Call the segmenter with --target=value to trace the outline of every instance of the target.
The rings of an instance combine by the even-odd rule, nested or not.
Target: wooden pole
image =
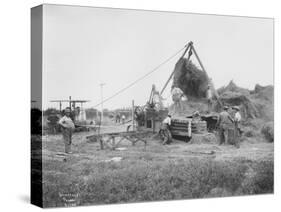
[[[134,111],[134,100],[132,100],[132,128],[134,132],[135,130],[135,124]]]
[[[193,43],[191,40],[186,46],[187,47],[184,52],[182,56],[181,57],[181,58],[184,57],[190,46],[194,44]]]
[[[161,96],[162,94],[166,88],[168,84],[172,78],[174,74],[175,70],[175,68],[169,77],[167,81],[162,89],[160,93]],[[185,56],[186,52],[188,51],[192,44],[192,42],[189,42],[186,49],[185,50],[182,56],[181,57],[181,58]]]
[[[62,104],[60,100],[59,104],[60,112],[61,114],[62,108]]]
[[[70,112],[71,110],[71,96],[69,96],[69,102]]]
[[[219,96],[217,92],[214,87],[213,83],[211,82],[210,84],[210,80],[208,75],[198,55],[194,47],[193,46],[192,44],[191,48],[193,51],[202,69],[205,73],[207,75],[208,81],[211,86],[213,91],[214,91],[215,96],[221,107],[223,106],[219,98]]]

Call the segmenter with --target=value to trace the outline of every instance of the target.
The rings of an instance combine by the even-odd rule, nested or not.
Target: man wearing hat
[[[167,144],[173,140],[171,140],[172,136],[170,131],[171,127],[170,129],[171,125],[171,116],[169,113],[168,116],[163,120],[161,130],[166,133],[166,136],[163,142],[163,145]]]
[[[217,123],[218,128],[219,126],[220,143],[219,143],[220,145],[225,142],[227,145],[228,143],[228,131],[233,125],[234,120],[233,120],[231,116],[228,112],[229,107],[224,105],[223,110],[219,115]]]
[[[241,115],[239,111],[240,111],[240,108],[237,106],[232,107],[233,110],[235,110],[234,121],[235,129],[234,134],[235,132],[235,145],[238,149],[240,146],[239,141],[239,137],[241,133],[240,123],[241,121]]]
[[[174,103],[176,110],[181,111],[183,110],[182,99],[184,97],[186,98],[183,91],[178,87],[175,87],[173,84],[171,91],[172,99]]]
[[[63,139],[65,146],[65,153],[70,154],[72,153],[71,150],[72,137],[72,133],[75,127],[75,126],[70,116],[71,114],[70,108],[66,108],[64,112],[65,114],[59,121],[59,125],[61,126],[62,130]]]

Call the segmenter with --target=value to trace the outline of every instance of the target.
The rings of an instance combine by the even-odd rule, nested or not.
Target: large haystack
[[[235,105],[239,106],[241,108],[241,112],[244,118],[261,118],[265,120],[273,120],[273,86],[263,86],[257,85],[253,91],[239,87],[231,80],[228,85],[217,90],[219,94],[221,100],[223,104],[232,106]]]
[[[273,121],[274,119],[274,87],[270,85],[268,86],[264,86],[256,85],[255,90],[251,92],[251,100],[254,102],[258,109],[260,113],[261,118],[262,118],[267,121]]]
[[[250,95],[250,91],[247,89],[242,88],[237,86],[233,81],[229,81],[231,82],[225,87],[218,89],[218,94],[219,92],[221,102],[225,105],[234,106],[239,106],[243,117],[246,118],[255,118],[260,117],[260,113],[255,102],[251,99]]]
[[[233,92],[238,93],[242,95],[246,95],[246,96],[250,95],[250,91],[247,89],[239,87],[232,81],[234,80],[231,80],[227,86],[222,87],[217,90],[218,94],[220,95],[226,92]]]

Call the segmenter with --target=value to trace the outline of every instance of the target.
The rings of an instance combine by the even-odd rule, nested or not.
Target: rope
[[[146,74],[134,81],[130,84],[118,91],[116,93],[109,97],[105,99],[99,103],[93,106],[94,107],[96,107],[104,103],[105,102],[106,102],[123,92],[131,87],[135,84],[147,77],[158,69],[163,65],[168,62],[172,59],[184,49],[187,47],[185,46],[179,50],[171,56],[157,66]]]

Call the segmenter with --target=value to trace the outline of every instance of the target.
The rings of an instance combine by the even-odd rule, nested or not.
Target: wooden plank
[[[123,132],[107,133],[103,133],[97,134],[86,136],[87,140],[88,139],[95,137],[108,136],[117,136],[132,135],[142,135],[150,133],[146,131],[144,132],[140,132],[132,131],[130,132]]]

